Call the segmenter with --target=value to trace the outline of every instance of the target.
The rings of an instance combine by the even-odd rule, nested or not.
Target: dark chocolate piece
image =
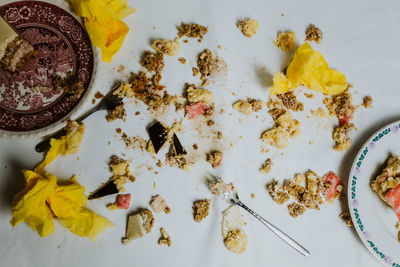
[[[161,149],[167,140],[168,133],[167,132],[165,127],[159,122],[154,122],[150,127],[149,126],[147,130],[149,134],[151,142],[152,142],[155,152],[156,154]]]
[[[173,137],[173,146],[175,151],[175,155],[179,156],[184,155],[188,154],[187,153],[185,149],[183,147],[178,138],[176,134],[174,132]]]
[[[115,184],[111,179],[110,181],[109,181],[97,190],[88,197],[89,200],[106,196],[114,194],[119,193],[119,190]]]

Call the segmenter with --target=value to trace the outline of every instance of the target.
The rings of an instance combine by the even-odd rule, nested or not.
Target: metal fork
[[[310,252],[297,242],[265,219],[256,213],[248,207],[242,202],[241,202],[237,193],[232,190],[227,190],[223,192],[222,192],[220,196],[224,199],[235,205],[237,205],[241,207],[247,211],[256,218],[262,223],[266,226],[275,234],[289,245],[295,249],[300,253],[306,257],[310,255]],[[223,180],[219,178],[218,181],[220,182]]]
[[[77,122],[81,122],[88,117],[97,111],[102,110],[111,110],[113,109],[122,103],[122,98],[118,97],[118,96],[113,94],[114,90],[112,90],[104,97],[103,98],[99,103],[90,110],[81,116],[77,119],[76,120]],[[66,132],[64,128],[54,134],[39,143],[35,146],[35,150],[38,152],[43,152],[49,149],[50,147],[50,140],[53,138],[59,138],[65,135],[67,133]]]

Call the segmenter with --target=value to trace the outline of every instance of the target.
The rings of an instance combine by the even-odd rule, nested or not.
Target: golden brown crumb
[[[253,113],[253,112],[257,112],[262,109],[263,105],[264,105],[263,101],[256,99],[247,98],[246,100],[242,100],[242,99],[236,101],[232,106],[233,108],[246,115],[249,115]]]
[[[180,46],[177,38],[173,41],[169,41],[164,39],[162,40],[155,40],[152,45],[153,48],[157,51],[161,53],[165,54],[169,56],[174,56],[180,53]]]
[[[160,232],[161,232],[161,236],[158,241],[159,246],[160,245],[165,244],[163,245],[168,245],[168,247],[171,246],[172,242],[170,238],[170,236],[163,227],[162,229],[161,227]]]
[[[195,67],[194,68],[193,66],[192,71],[193,76],[197,76],[199,73],[199,69]]]
[[[362,105],[366,108],[369,109],[369,108],[373,108],[372,107],[373,100],[371,96],[366,96],[365,98],[364,96],[363,103]]]
[[[314,98],[314,95],[310,93],[304,93],[304,97],[305,96],[308,98]]]
[[[270,172],[272,165],[272,160],[269,158],[266,160],[265,161],[260,169],[261,173],[266,174],[268,174]]]
[[[194,214],[194,220],[197,222],[199,222],[209,215],[209,210],[211,201],[208,199],[202,199],[204,200],[199,200],[195,202],[194,202],[193,206]]]
[[[92,104],[95,104],[96,102],[96,100],[94,99],[92,99]]]
[[[178,27],[178,37],[180,38],[184,36],[188,37],[189,38],[198,38],[198,41],[201,42],[204,36],[208,31],[208,27],[193,23],[183,23],[182,21],[181,26]]]
[[[223,135],[224,134],[220,131],[217,131],[217,139],[222,139]]]
[[[288,206],[289,214],[293,217],[295,218],[301,215],[305,212],[305,207],[297,203],[293,203],[289,205]]]
[[[198,149],[198,145],[196,144],[197,143],[193,144],[193,149],[196,150]]]
[[[137,116],[141,114],[139,111],[136,111],[135,114]]]
[[[266,185],[268,192],[272,198],[277,204],[281,205],[288,201],[290,197],[289,196],[284,190],[283,186],[278,182],[278,181],[274,180],[270,183]]]
[[[250,195],[253,200],[255,198],[255,194],[254,193],[250,193],[252,194]]]
[[[214,151],[212,152],[207,154],[207,162],[211,164],[214,169],[219,167],[222,163],[223,157],[223,153],[219,151]]]
[[[238,21],[237,26],[246,37],[251,38],[257,31],[259,27],[257,20],[253,19],[248,19],[244,20]]]
[[[130,148],[134,150],[140,149],[141,151],[145,151],[147,147],[147,141],[141,137],[139,136],[128,137],[126,133],[122,133],[121,138],[121,140],[125,143],[126,147],[126,148]]]
[[[345,212],[344,212],[339,215],[339,218],[343,220],[346,224],[349,227],[353,227],[353,224],[349,211]]]
[[[119,157],[115,155],[114,155],[110,157],[110,159],[109,166],[111,170],[113,175],[112,180],[119,190],[119,191],[124,192],[126,191],[124,187],[123,187],[125,183],[129,181],[134,182],[135,182],[135,177],[131,175],[129,164],[126,160]]]
[[[104,97],[104,96],[101,92],[97,91],[94,96],[96,99],[100,99]]]
[[[310,110],[311,114],[314,116],[322,118],[326,117],[326,112],[320,107],[316,110]]]
[[[154,197],[153,195],[150,201],[150,205],[153,210],[155,213],[159,213],[163,211],[168,214],[169,212],[170,214],[171,210],[166,203],[166,201],[159,195],[155,195]]]
[[[283,51],[285,51],[285,52],[293,49],[295,45],[295,36],[296,36],[295,32],[291,31],[286,31],[288,32],[280,32],[278,35],[277,40],[273,42],[275,45]]]
[[[114,121],[118,119],[120,119],[124,121],[126,121],[126,111],[124,105],[124,103],[122,103],[115,108],[113,110],[109,110],[107,115],[106,118],[108,122],[110,122]]]
[[[125,71],[126,67],[123,65],[119,65],[117,71],[117,72],[121,74],[122,73]]]
[[[305,179],[304,175],[300,174],[296,174],[294,177],[294,181],[298,184],[302,184],[305,180]]]
[[[202,80],[202,86],[204,86],[208,85],[209,81],[208,79],[216,73],[219,72],[224,71],[228,68],[227,67],[226,63],[220,58],[216,55],[212,55],[214,54],[210,51],[211,50],[205,49],[198,55],[197,60],[197,64],[199,71],[201,75],[200,79]]]
[[[150,72],[154,72],[159,73],[163,71],[165,65],[163,55],[162,53],[158,52],[152,53],[154,52],[149,51],[145,51],[141,59],[140,64],[144,67]]]
[[[182,57],[179,57],[178,60],[181,64],[186,64],[186,59]]]
[[[122,132],[121,128],[116,128],[116,130],[117,134],[121,134]]]
[[[288,109],[295,111],[302,111],[304,110],[304,106],[302,102],[298,102],[297,99],[296,95],[292,92],[294,91],[289,91],[285,93],[278,95],[278,97],[282,102],[284,106]]]
[[[240,229],[233,229],[229,231],[228,232],[224,239],[224,243],[227,249],[235,253],[235,254],[239,254],[243,253],[246,249],[248,244],[247,237],[247,235]]]
[[[315,43],[319,44],[323,38],[323,32],[317,27],[313,24],[310,24],[306,30],[306,33],[305,31],[306,36],[305,41],[315,41]]]
[[[207,126],[209,126],[209,127],[214,125],[215,124],[214,120],[207,120]]]
[[[341,151],[347,150],[351,145],[350,133],[354,130],[354,124],[352,123],[345,123],[344,125],[335,127],[332,136],[332,138],[335,142],[334,150]]]

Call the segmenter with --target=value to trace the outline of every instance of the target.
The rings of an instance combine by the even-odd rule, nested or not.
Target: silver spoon
[[[295,249],[300,253],[306,257],[310,255],[310,252],[297,242],[289,236],[276,227],[270,223],[265,219],[256,213],[240,201],[239,197],[232,184],[225,184],[221,178],[216,178],[217,182],[210,184],[210,188],[213,194],[217,195],[233,204],[241,207],[247,211],[251,214],[267,227],[275,234],[289,245]],[[213,187],[212,185],[217,185],[218,188]]]

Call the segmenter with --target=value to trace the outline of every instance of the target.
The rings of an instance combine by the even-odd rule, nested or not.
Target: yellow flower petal
[[[84,237],[89,237],[93,242],[99,233],[104,232],[107,227],[113,226],[113,224],[107,219],[83,207],[86,201],[86,197],[84,193],[84,187],[82,186],[73,178],[68,185],[57,186],[53,192],[48,198],[47,200],[51,210],[63,226],[69,229],[74,234]]]
[[[46,202],[47,197],[51,195],[56,185],[56,177],[49,175],[45,178],[34,172],[27,170],[23,170],[23,173],[27,182],[25,188],[14,196],[12,212],[12,218],[10,222],[13,227],[24,221],[35,231],[42,237],[46,237],[54,231],[53,218],[52,214]]]
[[[127,0],[68,0],[73,7],[75,13],[79,16],[84,17],[86,28],[93,44],[101,49],[102,53],[102,60],[105,62],[110,62],[115,54],[121,47],[129,28],[121,19],[135,12],[135,9],[127,6]]]
[[[347,87],[347,83],[345,75],[339,71],[330,68],[320,52],[314,51],[310,45],[306,42],[297,49],[293,59],[287,68],[287,72],[285,77],[281,74],[275,74],[273,80],[273,85],[270,90],[271,95],[282,94],[290,89],[298,87],[300,85],[304,85],[313,90],[321,92],[325,94],[336,94],[344,91]]]

